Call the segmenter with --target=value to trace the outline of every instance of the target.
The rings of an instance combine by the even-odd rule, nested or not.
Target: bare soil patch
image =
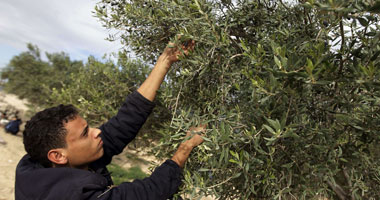
[[[3,128],[0,128],[0,136],[7,144],[0,144],[0,184],[0,200],[13,200],[14,198],[15,171],[17,165],[19,161],[26,153],[23,144],[21,135],[14,135],[8,134],[4,132]]]

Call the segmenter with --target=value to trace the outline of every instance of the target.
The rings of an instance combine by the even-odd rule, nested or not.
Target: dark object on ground
[[[10,121],[7,125],[6,123],[5,130],[6,132],[15,135],[19,132],[19,128],[22,122],[20,119],[18,119]]]

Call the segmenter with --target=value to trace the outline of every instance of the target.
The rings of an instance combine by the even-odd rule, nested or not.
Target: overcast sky
[[[27,49],[25,44],[30,43],[37,45],[42,51],[51,53],[64,51],[69,54],[72,60],[85,60],[90,54],[100,58],[106,53],[117,52],[121,47],[120,42],[110,42],[105,40],[109,33],[97,20],[92,12],[97,1],[95,0],[0,0],[0,68],[4,67],[10,60],[14,56]]]

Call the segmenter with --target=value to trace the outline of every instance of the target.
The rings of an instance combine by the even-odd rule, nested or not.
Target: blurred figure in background
[[[23,122],[21,120],[17,115],[13,117],[12,118],[10,122],[6,124],[4,128],[6,133],[10,133],[14,135],[15,135],[19,132],[21,123]]]

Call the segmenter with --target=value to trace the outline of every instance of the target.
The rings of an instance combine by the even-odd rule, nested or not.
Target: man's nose
[[[93,136],[95,139],[99,137],[101,132],[101,130],[97,128],[94,128],[93,133],[94,133]]]

